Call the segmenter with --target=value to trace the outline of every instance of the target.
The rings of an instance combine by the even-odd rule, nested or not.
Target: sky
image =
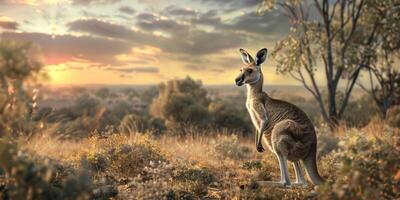
[[[190,76],[195,79],[200,79],[205,85],[232,84],[242,65],[238,48],[245,48],[254,55],[260,49],[266,47],[272,51],[276,42],[286,36],[289,30],[288,20],[279,11],[272,11],[262,15],[257,15],[257,7],[259,0],[73,0],[0,0],[0,35],[2,39],[11,39],[23,41],[31,41],[40,51],[41,58],[50,77],[48,84],[58,85],[71,84],[155,84],[168,80]],[[266,84],[281,85],[297,84],[291,77],[276,74],[274,61],[268,59],[263,68]]]

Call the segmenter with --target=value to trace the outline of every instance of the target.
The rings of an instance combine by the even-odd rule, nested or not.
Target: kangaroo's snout
[[[236,85],[238,86],[242,86],[244,83],[244,74],[242,74],[238,76],[235,80]]]

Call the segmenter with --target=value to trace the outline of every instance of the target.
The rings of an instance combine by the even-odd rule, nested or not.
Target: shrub
[[[144,133],[147,128],[147,121],[144,120],[147,120],[134,114],[128,114],[130,115],[126,115],[122,120],[119,126],[119,132],[122,133],[126,134],[135,133]]]
[[[36,106],[36,97],[33,99],[25,84],[27,82],[36,83],[36,79],[41,77],[41,73],[42,65],[39,59],[34,52],[36,49],[29,43],[2,39],[4,40],[0,40],[0,131],[1,129],[0,136],[7,134],[15,135],[23,133],[30,134],[32,130],[31,129],[30,119]]]
[[[396,105],[398,106],[394,106],[389,109],[387,115],[387,120],[390,126],[395,127],[400,128],[400,105]]]
[[[340,144],[340,149],[328,159],[326,165],[330,166],[331,170],[336,172],[327,183],[320,188],[319,199],[396,199],[400,198],[400,192],[399,188],[400,180],[394,176],[399,172],[398,164],[400,163],[400,150],[387,141],[376,138],[367,138],[361,135],[354,135],[349,137]]]
[[[172,179],[175,168],[170,164],[166,162],[155,162],[151,161],[147,167],[141,168],[142,172],[133,178],[129,183],[122,187],[122,191],[119,196],[123,199],[175,199],[175,195],[172,189]]]
[[[190,191],[193,195],[198,196],[203,196],[207,194],[208,190],[208,186],[215,181],[216,181],[216,177],[211,173],[211,171],[205,168],[201,168],[203,169],[184,169],[178,172],[178,174],[175,178],[175,179],[180,182],[179,187],[186,191]]]
[[[15,145],[8,142],[3,138],[0,142],[0,168],[8,179],[2,184],[4,189],[0,195],[3,197],[8,197],[11,199],[83,199],[89,199],[91,187],[91,182],[89,176],[84,172],[76,176],[70,175],[66,177],[62,176],[62,180],[53,180],[60,177],[54,166],[50,162],[36,163],[28,157],[29,155],[23,152],[19,151]]]
[[[142,143],[136,143],[131,145],[125,144],[120,146],[115,149],[111,150],[109,155],[110,161],[109,171],[116,175],[122,175],[125,177],[135,177],[142,173],[143,168],[148,167],[152,163],[165,162],[166,160],[160,150],[155,147],[149,143],[144,142]]]
[[[188,124],[195,125],[201,127],[207,126],[209,121],[209,114],[207,108],[209,101],[206,90],[202,86],[201,82],[197,82],[188,77],[183,80],[174,80],[170,81],[165,84],[160,84],[160,91],[159,95],[153,102],[150,109],[152,116],[165,120],[167,126],[179,127],[179,124]]]
[[[212,121],[213,125],[218,129],[223,129],[234,130],[242,133],[249,132],[252,130],[251,123],[246,117],[248,116],[247,112],[244,112],[240,110],[233,104],[226,101],[219,100],[215,100],[208,105],[208,109],[211,115],[213,120]]]
[[[348,105],[345,112],[342,120],[349,126],[363,127],[369,123],[373,117],[379,115],[379,109],[376,105],[375,103],[370,103],[374,101],[370,95],[363,95],[363,96],[357,99],[349,101]]]
[[[219,159],[225,159],[229,158],[230,159],[237,160],[244,159],[249,157],[251,153],[251,150],[246,146],[241,145],[239,140],[237,136],[235,135],[230,135],[232,136],[228,136],[218,137],[218,139],[211,140],[211,148],[209,153],[210,153],[215,156]]]
[[[338,148],[339,139],[331,135],[331,133],[327,132],[326,133],[320,134],[318,136],[317,155],[318,159],[325,156],[329,154],[334,150]]]

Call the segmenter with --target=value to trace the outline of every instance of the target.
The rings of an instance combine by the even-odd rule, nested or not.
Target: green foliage
[[[252,130],[251,123],[246,117],[247,117],[248,113],[242,111],[237,108],[239,107],[234,105],[236,104],[226,101],[220,100],[213,100],[208,107],[209,112],[212,117],[212,122],[214,126],[218,128],[222,127],[227,129],[230,130],[234,130],[240,132],[249,132]]]
[[[76,99],[74,103],[73,111],[75,114],[75,116],[84,116],[82,115],[91,116],[95,116],[97,113],[100,107],[100,102],[96,99],[92,97],[88,94],[83,94]]]
[[[188,77],[183,80],[174,80],[170,81],[165,84],[160,84],[160,91],[159,96],[155,99],[151,105],[151,114],[156,117],[162,119],[166,121],[167,126],[178,127],[182,124],[191,124],[197,126],[205,126],[208,124],[209,120],[207,107],[209,103],[209,99],[207,97],[207,92],[202,86],[200,82],[197,82]]]
[[[327,164],[335,172],[335,176],[320,188],[318,199],[398,199],[400,193],[399,189],[400,179],[395,177],[399,171],[400,155],[396,137],[394,137],[395,145],[388,141],[377,138],[367,138],[361,135],[354,135],[348,137],[340,143],[340,150],[336,153],[332,155]]]
[[[95,92],[95,95],[100,98],[105,99],[109,97],[110,97],[111,93],[109,89],[107,88],[101,88],[99,89]]]
[[[54,180],[60,177],[60,172],[50,162],[38,163],[35,162],[30,159],[27,154],[22,152],[17,149],[16,145],[9,142],[5,139],[0,139],[0,168],[8,179],[5,180],[0,177],[0,182],[5,185],[6,190],[0,192],[0,197],[14,199],[85,199],[89,199],[91,187],[90,179],[86,173],[83,173],[76,176],[70,175],[60,180]]]
[[[325,156],[329,154],[333,151],[337,149],[339,146],[338,147],[339,141],[339,139],[333,136],[332,135],[331,133],[327,132],[323,133],[321,133],[318,135],[317,152],[317,157],[320,158]]]
[[[32,113],[33,105],[37,102],[31,102],[32,99],[24,86],[25,82],[34,82],[39,77],[39,73],[42,67],[42,66],[38,58],[35,54],[36,53],[30,43],[23,43],[10,40],[0,40],[0,131],[1,129],[0,135],[9,134],[15,135],[24,132],[29,132],[32,124],[28,123]]]
[[[127,114],[122,120],[118,128],[119,133],[129,134],[142,133],[150,132],[155,135],[159,135],[166,129],[165,126],[163,119],[145,117],[141,117],[135,114]]]
[[[35,52],[30,43],[23,43],[10,40],[0,40],[0,83],[3,88],[7,85],[10,80],[14,81],[17,87],[21,87],[24,81],[32,78],[40,72],[42,65],[38,59],[38,58],[34,56]]]
[[[211,128],[219,130],[225,129],[235,131],[241,133],[246,133],[252,130],[251,124],[247,112],[238,108],[235,101],[228,99],[216,99],[212,100],[208,97],[206,89],[202,86],[201,82],[195,81],[188,77],[186,79],[180,80],[173,80],[159,86],[159,96],[151,103],[150,112],[152,116],[165,122],[167,132],[177,135],[184,136],[188,134],[188,129],[198,129]]]
[[[126,115],[122,120],[119,126],[119,132],[122,133],[128,134],[131,133],[143,133],[147,127],[147,125],[145,119],[133,114],[129,114],[131,115]]]
[[[159,94],[159,88],[160,87],[152,86],[141,93],[140,98],[142,101],[143,102],[151,103]]]
[[[343,117],[343,120],[346,124],[347,125],[351,127],[362,127],[367,125],[373,117],[379,115],[379,110],[375,104],[371,103],[374,100],[368,95],[363,95],[363,96],[355,100],[349,101],[348,106],[345,113]]]

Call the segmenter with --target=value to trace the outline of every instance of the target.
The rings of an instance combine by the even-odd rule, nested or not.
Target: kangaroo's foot
[[[297,181],[293,183],[290,185],[297,187],[307,188],[308,186],[308,184],[303,182],[297,182]]]
[[[307,182],[304,177],[303,171],[302,171],[300,162],[299,161],[295,161],[294,163],[293,161],[293,164],[296,176],[296,180],[293,185],[294,185],[306,188],[307,186]]]
[[[289,182],[290,183],[279,181],[258,181],[257,183],[261,186],[277,187],[282,187],[289,188],[291,187],[291,183]]]

